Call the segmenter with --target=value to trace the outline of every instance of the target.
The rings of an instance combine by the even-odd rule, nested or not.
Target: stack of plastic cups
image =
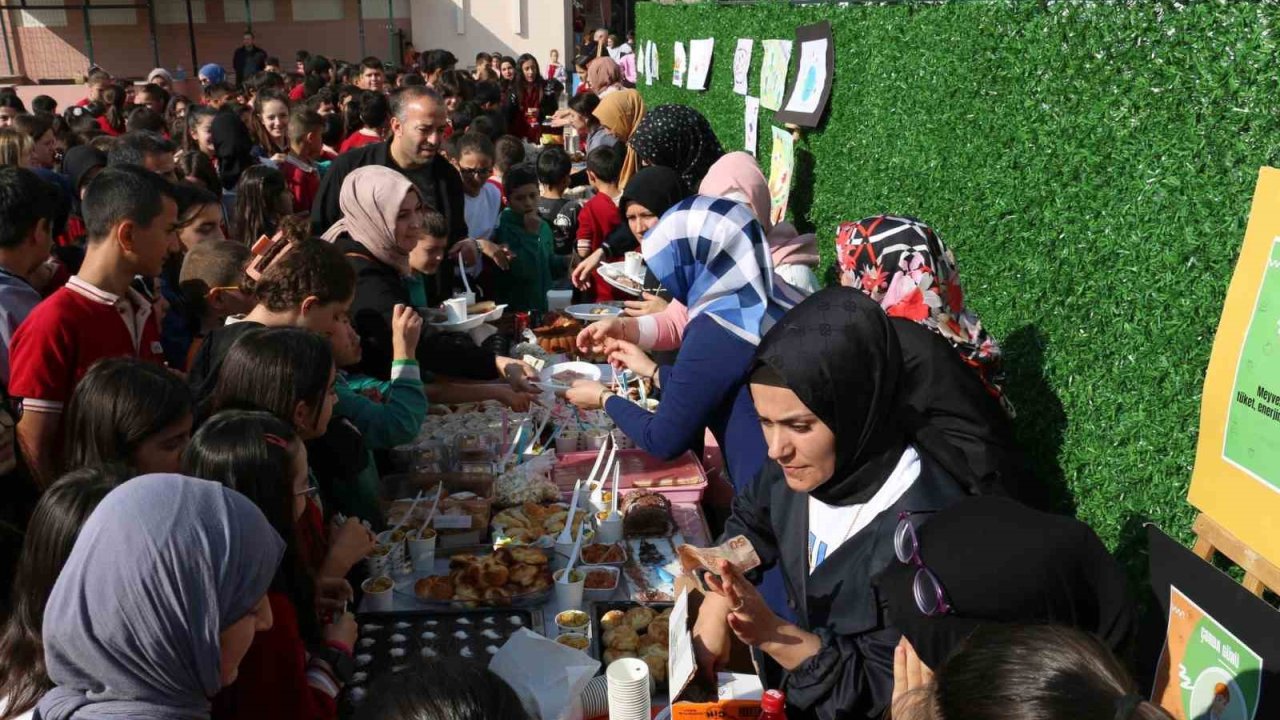
[[[634,658],[622,658],[609,665],[607,669],[609,720],[651,720],[650,675],[648,666],[644,661]]]

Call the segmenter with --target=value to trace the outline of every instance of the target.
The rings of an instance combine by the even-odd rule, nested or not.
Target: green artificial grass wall
[[[1134,563],[1145,543],[1139,524],[1149,518],[1185,542],[1194,512],[1185,499],[1194,457],[1202,382],[1225,292],[1243,234],[1258,167],[1272,161],[1280,142],[1280,90],[1276,4],[1187,0],[1182,3],[979,2],[819,5],[764,2],[754,5],[639,3],[637,35],[658,45],[662,72],[655,85],[639,84],[648,105],[683,102],[707,114],[727,150],[742,149],[744,101],[732,91],[732,61],[737,37],[756,38],[749,92],[758,94],[762,39],[793,39],[795,26],[830,19],[836,44],[834,85],[825,122],[798,143],[790,216],[797,225],[817,232],[829,268],[837,223],[883,212],[914,215],[933,225],[957,256],[969,303],[1004,345],[1019,438],[1047,484],[1068,491],[1079,515]],[[695,92],[671,86],[672,43],[704,37],[717,39],[707,92]],[[772,112],[761,109],[758,156],[767,175]]]

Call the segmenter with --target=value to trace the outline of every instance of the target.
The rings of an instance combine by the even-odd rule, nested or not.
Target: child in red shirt
[[[178,209],[169,184],[160,176],[136,166],[124,165],[104,170],[88,184],[82,203],[88,235],[86,254],[79,273],[33,310],[13,335],[10,348],[10,394],[22,399],[23,415],[17,426],[18,441],[28,450],[28,462],[42,487],[53,479],[61,437],[62,411],[77,384],[93,363],[105,357],[130,356],[163,365],[159,323],[150,301],[130,286],[135,276],[151,279],[159,275],[168,254],[178,251],[176,228]]]
[[[621,193],[617,183],[624,155],[612,147],[599,147],[587,155],[587,175],[590,183],[597,193],[584,204],[578,216],[577,253],[580,258],[585,258],[601,247],[611,232],[621,224],[621,217],[616,202]],[[593,286],[597,303],[616,299],[616,290],[602,279],[597,272],[581,289]]]
[[[324,119],[313,110],[301,107],[291,113],[288,127],[290,151],[279,167],[293,200],[294,213],[309,213],[320,184],[320,174],[314,163],[322,158]]]

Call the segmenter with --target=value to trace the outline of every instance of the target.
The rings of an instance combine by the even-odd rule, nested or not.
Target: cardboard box
[[[715,687],[700,677],[692,645],[692,629],[702,598],[701,594],[684,589],[679,593],[672,611],[669,627],[668,677],[670,693],[671,720],[752,720],[761,714],[760,702],[763,690],[747,648],[735,642],[726,671],[718,673]]]

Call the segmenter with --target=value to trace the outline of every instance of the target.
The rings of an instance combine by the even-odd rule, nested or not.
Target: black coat
[[[893,654],[901,633],[887,624],[881,601],[871,579],[896,561],[892,540],[901,510],[925,511],[943,508],[967,496],[964,488],[935,461],[920,450],[920,476],[894,506],[876,516],[871,524],[844,542],[810,574],[808,570],[808,495],[790,490],[779,466],[770,460],[747,489],[736,496],[721,541],[743,534],[749,539],[762,560],[762,566],[747,575],[756,583],[767,569],[780,565],[791,608],[800,627],[822,638],[822,650],[789,673],[763,653],[752,651],[766,688],[781,688],[788,698],[788,717],[852,720],[879,718],[889,704],[893,687]]]
[[[361,245],[346,234],[335,239],[335,246],[344,253],[356,273],[356,290],[350,310],[353,325],[361,339],[362,359],[356,371],[376,378],[388,379],[393,355],[391,323],[394,305],[409,304],[409,293],[397,271],[376,259]],[[415,355],[423,368],[439,374],[468,379],[488,380],[498,377],[493,353],[478,346],[467,335],[456,333],[435,333],[425,327]]]

